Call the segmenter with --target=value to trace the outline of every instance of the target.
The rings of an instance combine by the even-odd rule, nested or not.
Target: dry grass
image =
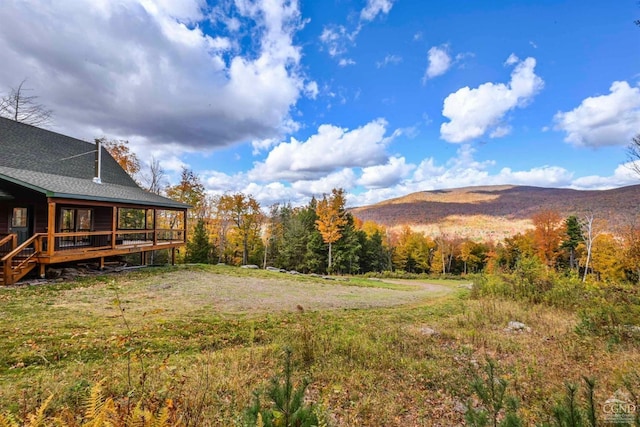
[[[129,317],[145,316],[149,318],[168,317],[212,313],[254,313],[296,311],[300,306],[307,310],[354,309],[385,307],[415,303],[437,294],[448,293],[450,286],[404,281],[388,281],[405,286],[386,288],[382,286],[385,282],[370,280],[368,287],[362,286],[362,279],[355,285],[347,281],[317,279],[302,281],[292,279],[291,275],[274,272],[260,277],[236,277],[225,274],[226,269],[212,268],[205,270],[194,270],[182,269],[144,277],[125,278],[113,284],[108,282],[85,288],[75,288],[60,292],[52,302],[52,307],[95,316],[119,316],[118,308],[112,303],[116,297],[120,297]]]
[[[209,426],[238,424],[254,390],[264,387],[280,366],[283,347],[293,349],[297,380],[306,375],[312,379],[308,398],[316,402],[336,425],[435,426],[461,425],[464,417],[461,409],[470,397],[469,380],[488,356],[498,361],[501,372],[522,402],[522,414],[530,423],[541,421],[560,394],[566,381],[579,382],[583,374],[597,378],[597,397],[604,402],[640,365],[640,351],[632,344],[612,344],[601,338],[575,334],[576,317],[569,313],[544,307],[490,299],[468,300],[467,290],[454,284],[442,288],[402,282],[396,288],[352,286],[346,283],[226,268],[188,267],[102,278],[92,282],[1,290],[0,301],[0,410],[26,415],[53,392],[52,410],[79,405],[91,385],[105,378],[105,390],[117,399],[127,395],[156,403],[172,397],[187,425]],[[503,330],[510,319],[521,321],[532,327],[531,332],[514,333]]]

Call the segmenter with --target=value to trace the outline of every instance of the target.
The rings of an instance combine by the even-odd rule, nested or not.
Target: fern
[[[53,398],[53,394],[48,397],[36,411],[34,414],[29,414],[28,418],[29,420],[28,427],[39,427],[44,426],[45,419],[45,412],[48,406]]]
[[[101,381],[95,384],[91,389],[90,394],[85,402],[84,407],[85,407],[84,418],[87,420],[93,420],[97,418],[102,410],[105,402],[104,401],[102,393],[102,384],[105,380],[101,380]]]
[[[170,417],[170,413],[168,405],[165,405],[160,411],[157,416],[154,420],[152,426],[153,427],[164,427],[168,425],[169,425]]]
[[[0,414],[0,427],[20,427],[19,423],[9,414]]]

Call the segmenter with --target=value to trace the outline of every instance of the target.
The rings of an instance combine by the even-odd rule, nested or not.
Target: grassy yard
[[[150,408],[166,405],[168,398],[186,425],[199,426],[238,425],[244,410],[251,404],[253,391],[267,387],[270,378],[281,370],[284,348],[292,349],[295,379],[310,378],[307,398],[315,403],[326,419],[339,426],[447,426],[464,424],[464,405],[478,403],[469,386],[472,378],[480,373],[488,357],[497,362],[500,375],[508,381],[508,390],[521,401],[520,414],[531,424],[545,421],[553,405],[563,397],[566,382],[581,383],[583,375],[595,378],[597,400],[603,402],[630,381],[637,386],[640,358],[637,346],[576,333],[576,315],[546,307],[492,299],[471,299],[463,281],[389,282],[361,279],[342,281],[220,266],[186,266],[130,272],[125,274],[84,279],[69,283],[0,289],[0,411],[24,418],[53,394],[49,409],[53,414],[67,408],[79,416],[92,386],[102,380],[105,394],[123,400],[143,401]],[[511,319],[530,325],[531,332],[504,331]]]

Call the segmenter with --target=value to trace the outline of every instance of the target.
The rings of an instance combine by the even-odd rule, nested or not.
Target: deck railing
[[[14,283],[27,273],[37,264],[35,260],[41,249],[42,237],[47,235],[41,234],[35,234],[0,259],[3,266],[4,283],[9,285]]]
[[[0,258],[12,251],[17,247],[17,234],[13,233],[9,234],[0,234]]]
[[[177,243],[185,243],[184,230],[170,229],[158,229],[154,230],[119,230],[114,233],[110,231],[86,232],[62,232],[54,234],[54,252],[73,251],[98,251],[112,249],[117,249],[123,247],[139,247]],[[46,239],[42,247],[46,249],[47,245]],[[115,234],[115,242],[112,241]]]

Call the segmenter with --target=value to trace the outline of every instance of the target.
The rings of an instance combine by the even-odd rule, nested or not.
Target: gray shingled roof
[[[186,208],[186,205],[141,189],[134,181],[103,148],[102,155],[101,185],[93,182],[95,171],[95,145],[84,141],[4,118],[0,118],[0,178],[45,194],[49,197],[60,197],[87,200],[138,204],[171,208]]]

